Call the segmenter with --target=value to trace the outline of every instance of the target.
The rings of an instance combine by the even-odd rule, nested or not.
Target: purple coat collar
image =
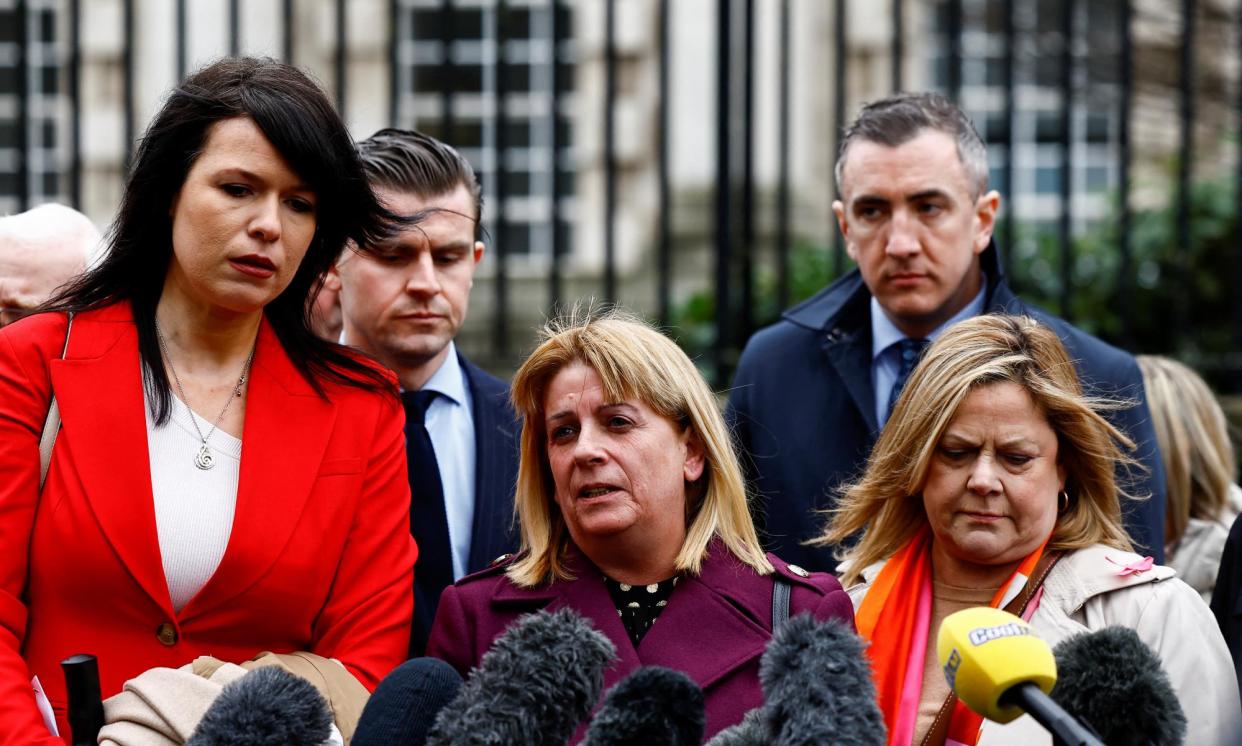
[[[771,583],[755,583],[755,571],[735,558],[718,539],[711,544],[699,576],[684,576],[669,599],[669,603],[635,650],[621,621],[598,568],[572,544],[566,552],[566,566],[575,579],[533,588],[521,588],[509,583],[498,584],[490,602],[495,607],[543,607],[550,611],[568,606],[590,620],[595,627],[615,644],[619,662],[606,674],[605,687],[609,687],[642,665],[666,666],[686,673],[705,689],[731,671],[761,655],[770,637]]]

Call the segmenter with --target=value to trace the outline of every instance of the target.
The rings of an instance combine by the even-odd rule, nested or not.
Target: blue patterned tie
[[[418,546],[418,557],[414,573],[415,611],[409,652],[411,657],[421,656],[424,651],[440,594],[453,580],[452,560],[443,489],[433,444],[425,423],[426,410],[438,394],[430,389],[401,393],[406,415],[406,440],[409,482],[411,489],[411,531]]]
[[[927,339],[913,339],[905,338],[896,344],[899,354],[899,370],[890,392],[886,419],[891,418],[892,412],[899,397],[911,374],[929,343]]]

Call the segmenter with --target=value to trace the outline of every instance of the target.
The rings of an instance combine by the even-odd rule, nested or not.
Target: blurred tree
[[[1121,252],[1115,216],[1075,239],[1071,315],[1075,325],[1134,353],[1157,353],[1175,356],[1200,369],[1219,391],[1242,391],[1236,340],[1242,330],[1235,329],[1231,286],[1238,231],[1235,189],[1229,181],[1207,180],[1192,185],[1190,218],[1191,246],[1176,245],[1176,201],[1160,209],[1135,211],[1131,224],[1131,263],[1128,289],[1121,282]],[[1019,239],[1012,280],[1023,298],[1055,312],[1060,286],[1058,242],[1052,233],[1039,233],[1027,240]],[[1185,307],[1186,328],[1173,328],[1175,303]]]
[[[678,343],[703,370],[707,365],[706,354],[716,342],[715,315],[715,289],[710,287],[692,293],[680,306],[674,307],[671,322],[671,330]],[[836,277],[832,274],[831,248],[805,241],[795,241],[789,256],[790,306],[800,302],[822,289]],[[770,264],[758,266],[755,276],[755,307],[753,316],[755,328],[759,329],[778,320],[783,309],[778,305],[777,276]],[[739,344],[739,349],[745,344],[743,339]]]

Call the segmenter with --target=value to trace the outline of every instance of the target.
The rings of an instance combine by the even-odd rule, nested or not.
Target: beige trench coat
[[[1242,741],[1242,705],[1230,655],[1212,613],[1197,592],[1176,577],[1174,569],[1158,565],[1143,573],[1121,576],[1120,567],[1142,560],[1141,556],[1100,545],[1066,554],[1054,567],[1046,579],[1040,606],[1030,620],[1033,627],[1050,645],[1077,634],[1114,626],[1130,627],[1159,657],[1189,721],[1186,743],[1201,746],[1234,746]],[[979,746],[1052,745],[1051,736],[1031,717],[1024,716],[1005,725],[985,720]],[[857,609],[883,563],[877,563],[863,570],[864,582],[847,590]]]

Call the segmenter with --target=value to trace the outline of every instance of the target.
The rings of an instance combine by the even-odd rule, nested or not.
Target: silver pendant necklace
[[[235,398],[240,397],[252,363],[257,345],[257,339],[249,354],[237,383],[206,435],[203,434],[187,398],[184,389],[168,352],[167,346],[157,320],[155,327],[158,344],[172,374],[182,401],[190,412],[190,419],[200,439],[201,445],[194,458],[194,465],[201,470],[209,470],[215,466],[214,456],[208,444],[209,438],[213,435]]]

